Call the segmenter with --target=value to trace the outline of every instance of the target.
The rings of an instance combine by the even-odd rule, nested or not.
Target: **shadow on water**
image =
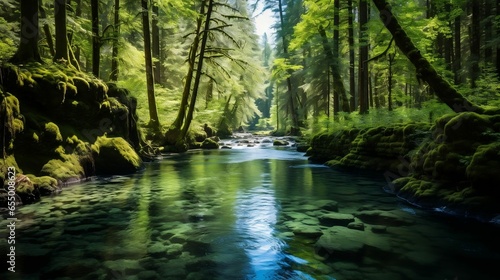
[[[143,172],[129,176],[103,178],[65,189],[61,195],[43,199],[40,203],[21,207],[15,215],[19,220],[16,229],[16,273],[0,272],[0,279],[279,279],[499,279],[498,265],[500,258],[499,229],[490,225],[452,218],[416,208],[383,191],[385,182],[380,174],[349,170],[333,170],[307,161],[302,154],[286,148],[255,147],[228,150],[196,151],[168,157],[159,162],[150,163]],[[7,242],[0,243],[1,262],[6,263]],[[315,245],[324,235],[330,240],[325,249]],[[7,220],[1,220],[0,235],[7,236]]]

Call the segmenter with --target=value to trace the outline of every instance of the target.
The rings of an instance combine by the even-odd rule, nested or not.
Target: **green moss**
[[[482,192],[494,194],[500,194],[500,188],[497,187],[500,180],[500,143],[497,142],[479,146],[474,154],[470,163],[466,169],[466,174],[472,185],[474,187]]]
[[[54,178],[48,176],[44,176],[38,177],[34,175],[30,174],[27,175],[33,183],[38,189],[41,195],[47,195],[60,191],[61,187],[60,186],[59,181]]]
[[[63,139],[58,126],[54,123],[50,122],[45,124],[45,128],[43,134],[43,138],[44,142],[55,143],[63,142],[62,141]]]
[[[448,121],[444,127],[445,141],[447,142],[451,142],[459,140],[472,140],[476,141],[484,137],[481,135],[491,129],[492,125],[487,116],[480,115],[476,113],[472,112],[465,112],[457,115]]]
[[[52,159],[43,166],[40,173],[43,175],[49,176],[62,181],[63,182],[67,182],[78,181],[86,177],[84,169],[80,163],[79,156],[74,154],[69,155],[65,154],[61,154],[62,159]]]
[[[202,142],[201,147],[203,149],[217,149],[219,148],[219,144],[214,140],[210,138],[207,138]]]
[[[92,144],[92,150],[94,154],[96,169],[97,174],[127,174],[135,172],[143,167],[143,163],[141,159],[129,143],[121,137],[111,138],[104,136],[102,137],[98,137],[94,144]]]

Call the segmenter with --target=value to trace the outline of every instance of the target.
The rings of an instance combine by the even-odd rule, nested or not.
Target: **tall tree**
[[[204,26],[202,33],[202,37],[197,66],[196,70],[196,74],[192,92],[191,99],[186,117],[185,122],[181,130],[181,139],[184,139],[186,136],[192,120],[195,107],[196,100],[199,88],[200,81],[203,69],[203,65],[206,48],[210,30],[210,23],[214,6],[214,0],[208,0]]]
[[[21,8],[20,43],[17,51],[13,57],[11,58],[11,62],[19,63],[23,63],[33,61],[41,61],[38,47],[39,33],[39,28],[38,9],[39,5],[38,0],[24,0],[20,2]]]
[[[470,78],[471,88],[475,88],[477,85],[477,81],[480,75],[480,70],[479,65],[481,50],[481,29],[480,25],[481,19],[481,0],[472,0],[471,3],[471,11],[472,9],[470,32]]]
[[[343,80],[340,74],[340,57],[339,53],[340,45],[340,0],[335,0],[334,5],[334,28],[333,51],[333,59],[332,63],[334,63],[335,68],[338,73],[333,73],[334,77],[333,77],[335,85],[334,90],[337,94],[336,102],[338,102],[342,107],[342,111],[346,112],[350,112],[349,100],[348,100],[345,88],[343,84]]]
[[[45,19],[45,23],[43,25],[43,29],[45,36],[45,40],[49,49],[49,51],[52,57],[54,57],[55,53],[54,45],[52,35],[49,24],[48,23],[46,19],[47,19],[46,12],[42,0],[39,0],[39,6],[40,18]]]
[[[202,28],[203,18],[205,14],[205,1],[202,1],[200,8],[200,12],[197,18],[196,23],[196,29],[194,35],[193,43],[191,44],[187,62],[188,62],[188,70],[184,83],[183,91],[180,105],[178,110],[177,115],[174,121],[168,130],[166,134],[166,138],[168,143],[172,144],[176,144],[180,140],[184,140],[180,136],[186,115],[186,111],[189,105],[189,98],[191,91],[191,87],[192,81],[195,71],[195,67],[198,50],[200,41],[200,37]]]
[[[472,103],[463,96],[453,87],[437,73],[435,69],[429,62],[420,52],[406,33],[399,23],[396,17],[392,12],[392,9],[386,0],[372,0],[378,9],[380,14],[380,18],[386,27],[390,32],[393,35],[395,43],[402,52],[410,61],[416,69],[418,77],[434,89],[436,96],[443,102],[456,112],[471,111],[482,113],[486,112],[483,108],[479,107]]]
[[[462,49],[461,40],[462,42],[461,33],[461,14],[457,14],[454,20],[454,56],[453,65],[454,79],[454,83],[457,85],[461,83],[462,82],[461,75],[461,68],[462,52],[461,47]]]
[[[359,112],[360,114],[364,114],[368,112],[369,93],[368,90],[368,34],[367,29],[368,17],[368,5],[367,0],[359,0],[359,23],[360,27],[359,44],[359,51],[358,80]]]
[[[91,14],[92,36],[92,72],[95,77],[99,77],[100,61],[100,47],[99,22],[99,0],[91,0]]]
[[[54,0],[55,22],[55,39],[56,43],[54,60],[58,61],[59,60],[68,61],[66,62],[70,63],[70,59],[68,42],[67,35],[67,22],[66,24],[67,16],[67,0]]]
[[[292,120],[292,126],[290,131],[292,135],[296,135],[300,133],[299,124],[297,109],[295,103],[295,99],[294,91],[292,85],[291,74],[286,78],[287,88],[287,94],[289,101],[289,107],[290,113]],[[282,33],[281,35],[283,51],[286,60],[289,58],[288,48],[288,44],[285,33],[284,11],[283,6],[283,0],[278,0],[278,7],[280,24],[280,28]]]
[[[355,59],[354,40],[354,36],[353,19],[354,17],[352,0],[347,0],[348,20],[348,34],[349,56],[349,81],[350,103],[350,110],[355,112],[356,104],[355,93],[356,91],[355,86],[356,88],[355,79]]]
[[[149,115],[150,119],[149,122],[149,126],[155,131],[160,131],[160,126],[156,104],[154,87],[153,68],[152,62],[151,43],[151,39],[149,19],[149,6],[148,4],[149,0],[141,0],[142,14],[142,22],[144,41],[144,50],[146,73],[147,92],[148,100]]]
[[[119,53],[118,47],[120,35],[120,0],[114,0],[114,12],[113,35],[112,56],[111,67],[110,80],[113,81],[117,81],[118,79],[119,74],[118,61],[118,51]]]
[[[155,83],[160,84],[161,82],[161,72],[160,49],[160,29],[158,25],[159,11],[157,0],[153,0],[152,7],[152,53],[154,61],[154,79]]]

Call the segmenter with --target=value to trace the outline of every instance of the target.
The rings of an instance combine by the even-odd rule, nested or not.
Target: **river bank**
[[[324,163],[335,168],[355,168],[370,169],[383,172],[388,184],[387,190],[415,205],[428,209],[433,209],[455,215],[474,218],[484,221],[498,223],[500,212],[500,157],[500,115],[486,116],[468,112],[443,116],[433,124],[423,123],[396,124],[366,129],[351,129],[319,134],[312,138],[311,147],[306,154],[314,161]]]

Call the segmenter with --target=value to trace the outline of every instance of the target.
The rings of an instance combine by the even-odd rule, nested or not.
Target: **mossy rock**
[[[21,198],[23,204],[28,204],[33,203],[39,200],[40,198],[40,194],[38,188],[33,183],[28,176],[22,175],[24,174],[17,173],[15,181],[16,190],[16,194]]]
[[[4,159],[5,158],[0,158],[0,184],[3,185],[6,179],[7,174],[8,176],[8,171],[9,167],[13,167],[14,168],[16,173],[22,173],[22,171],[19,167],[14,156],[15,155],[9,155]]]
[[[484,193],[500,195],[500,189],[499,185],[500,179],[500,143],[495,142],[488,144],[479,146],[474,154],[470,163],[466,169],[466,174],[473,187]]]
[[[65,183],[77,182],[87,177],[86,176],[85,171],[80,162],[80,156],[73,154],[68,155],[66,154],[61,155],[62,159],[52,159],[47,162],[42,168],[40,172],[41,176],[49,176]]]
[[[137,171],[143,168],[143,163],[140,157],[128,142],[120,137],[110,138],[103,136],[98,138],[94,144],[92,144],[92,148],[95,160],[96,173],[100,175],[129,174]]]
[[[13,141],[15,137],[25,129],[25,125],[21,114],[19,101],[13,94],[1,92],[0,95],[0,116],[3,121],[3,125],[1,130],[0,128],[0,138],[3,139],[2,145],[5,144],[7,149],[13,149]]]
[[[48,176],[44,176],[38,177],[34,175],[30,174],[27,175],[30,179],[37,188],[42,196],[51,194],[56,193],[61,191],[61,186],[60,181],[52,177]]]
[[[207,138],[202,142],[201,147],[203,149],[219,149],[219,144],[214,140],[210,138]]]
[[[490,140],[488,136],[485,133],[492,130],[492,124],[487,116],[482,115],[472,112],[465,112],[457,115],[448,121],[444,127],[445,142],[451,142],[461,140],[470,140],[476,142],[480,140]]]

